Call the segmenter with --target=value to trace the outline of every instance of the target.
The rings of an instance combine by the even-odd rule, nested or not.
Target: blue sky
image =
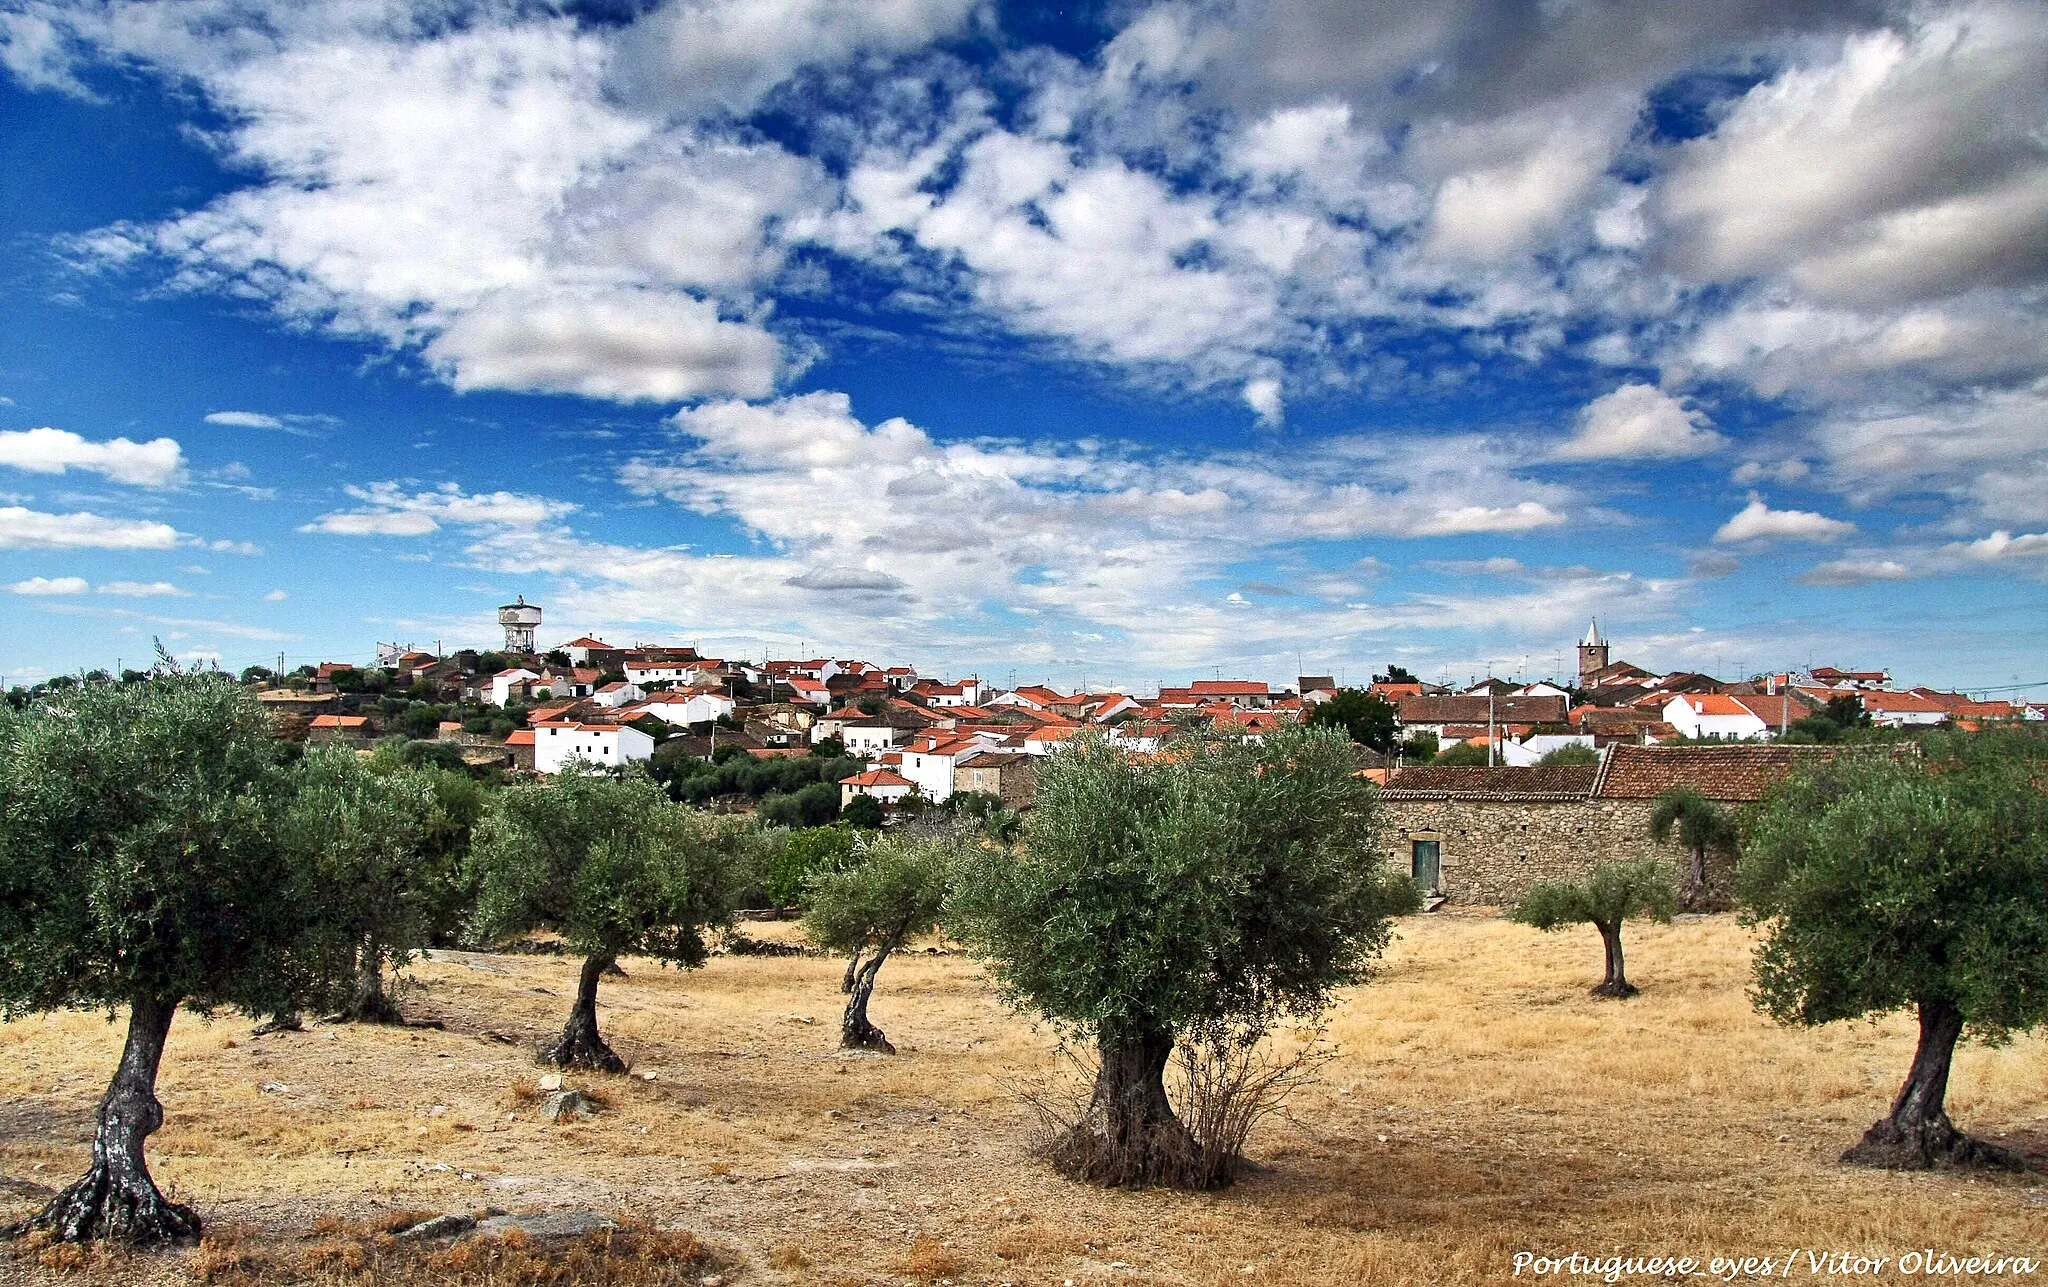
[[[686,641],[729,655],[835,652],[1002,679],[1143,686],[1209,675],[1367,674],[1390,659],[1434,677],[1555,672],[1594,613],[1625,658],[1730,674],[1814,663],[1890,667],[1905,680],[1983,689],[2048,679],[2048,149],[2048,18],[2037,4],[1337,2],[997,6],[972,0],[669,0],[666,4],[54,3],[0,1],[0,468],[0,673],[10,683],[148,656],[151,638],[223,664],[365,658],[375,641],[489,643],[493,606],[519,593],[547,608],[543,636]]]

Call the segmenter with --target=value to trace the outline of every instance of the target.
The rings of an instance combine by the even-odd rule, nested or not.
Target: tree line
[[[1397,917],[1418,907],[1420,892],[1377,843],[1377,797],[1342,730],[1309,726],[1253,740],[1197,734],[1152,757],[1088,737],[1040,764],[1036,807],[1021,821],[995,807],[933,814],[907,827],[789,829],[688,807],[642,771],[568,771],[547,781],[498,786],[390,753],[287,749],[250,693],[223,676],[163,670],[141,683],[84,683],[0,714],[0,1004],[7,1016],[79,1006],[127,1010],[127,1040],[98,1112],[90,1168],[27,1223],[65,1239],[181,1240],[197,1234],[200,1218],[155,1188],[144,1143],[163,1121],[155,1077],[176,1012],[233,1009],[285,1026],[310,1013],[384,1022],[398,1016],[383,979],[420,946],[444,941],[491,946],[542,929],[578,957],[578,985],[561,1033],[536,1052],[542,1063],[614,1071],[626,1067],[599,1027],[599,984],[628,955],[686,968],[701,965],[737,905],[762,888],[803,907],[810,940],[846,958],[841,1043],[853,1049],[894,1050],[867,1010],[886,961],[939,925],[982,960],[1003,999],[1093,1053],[1092,1089],[1044,1148],[1062,1174],[1098,1185],[1219,1187],[1238,1172],[1245,1135],[1289,1072],[1257,1063],[1280,1025],[1316,1022],[1343,988],[1372,978]],[[1849,1157],[1891,1166],[2005,1163],[2012,1159],[1954,1129],[1943,1109],[1950,1055],[1964,1032],[1995,1041],[2038,1024],[2048,1009],[2048,759],[2038,738],[1930,739],[1924,756],[1843,756],[1798,775],[1742,821],[1737,882],[1748,920],[1763,928],[1754,993],[1767,1013],[1800,1024],[1908,1008],[1920,1016],[1922,1043],[1898,1103]],[[1516,914],[1535,925],[1600,924],[1618,984],[1620,919],[1671,913],[1673,874],[1653,864],[1630,873],[1597,871],[1581,890],[1534,892]]]

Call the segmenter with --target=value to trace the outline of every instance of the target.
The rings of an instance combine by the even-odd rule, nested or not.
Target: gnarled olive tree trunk
[[[600,977],[613,962],[609,954],[599,953],[587,957],[581,968],[577,994],[567,1024],[555,1044],[540,1053],[540,1063],[563,1067],[577,1067],[613,1073],[626,1072],[627,1065],[603,1040],[599,1033],[596,1008],[596,995]]]
[[[842,1020],[842,1049],[865,1049],[895,1055],[896,1050],[881,1030],[869,1021],[867,1010],[878,972],[890,952],[885,948],[866,958],[856,954],[849,966],[848,1000]]]
[[[1624,998],[1635,994],[1638,990],[1626,980],[1620,921],[1610,923],[1594,922],[1602,937],[1605,953],[1605,974],[1602,982],[1591,989],[1592,995],[1616,998]]]
[[[1098,1033],[1099,1066],[1089,1104],[1081,1120],[1052,1143],[1047,1153],[1054,1167],[1070,1178],[1100,1185],[1122,1187],[1211,1187],[1218,1177],[1203,1174],[1198,1144],[1173,1111],[1164,1086],[1164,1072],[1174,1046],[1172,1033],[1143,1025],[1103,1026]]]
[[[1859,1143],[1842,1154],[1842,1162],[1899,1170],[1919,1170],[1952,1167],[2018,1169],[2021,1163],[2014,1153],[1957,1131],[1945,1112],[1945,1097],[1954,1051],[1964,1023],[1962,1012],[1951,1000],[1922,1000],[1918,1005],[1919,1039],[1911,1070],[1887,1117],[1873,1124]]]
[[[346,1018],[358,1022],[389,1024],[402,1024],[404,1020],[400,1009],[384,990],[382,979],[383,946],[374,936],[366,936],[356,951],[356,978],[349,1005],[343,1013]]]
[[[53,1198],[40,1213],[8,1233],[47,1228],[59,1241],[116,1240],[141,1245],[198,1238],[202,1222],[193,1210],[165,1199],[148,1172],[145,1157],[145,1139],[162,1125],[163,1111],[154,1091],[160,1061],[177,1002],[152,998],[134,1002],[120,1064],[98,1109],[92,1165],[85,1175]]]

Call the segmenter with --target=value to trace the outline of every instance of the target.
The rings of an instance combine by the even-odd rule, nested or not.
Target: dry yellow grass
[[[287,1281],[249,1268],[368,1254],[349,1229],[387,1228],[415,1212],[589,1208],[702,1237],[729,1281],[802,1284],[881,1283],[1430,1283],[1508,1279],[1515,1251],[1778,1255],[1792,1249],[2038,1253],[2048,1246],[2048,1204],[2038,1176],[1887,1175],[1840,1168],[1833,1159],[1886,1105],[1912,1054],[1907,1021],[1784,1031],[1751,1012],[1744,995],[1750,941],[1727,917],[1630,930],[1630,973],[1645,991],[1627,1003],[1588,998],[1600,961],[1593,933],[1544,936],[1483,915],[1439,915],[1405,920],[1381,982],[1346,995],[1330,1026],[1341,1056],[1251,1143],[1263,1170],[1225,1194],[1101,1193],[1063,1183],[1024,1156],[1031,1124],[1011,1093],[1016,1077],[1053,1074],[1052,1035],[1001,1010],[964,957],[907,955],[885,969],[872,1012],[904,1054],[844,1057],[835,1051],[839,964],[811,957],[723,957],[690,974],[631,960],[600,996],[608,1039],[635,1065],[632,1077],[569,1076],[568,1085],[607,1094],[610,1107],[591,1120],[550,1126],[538,1118],[529,1048],[563,1019],[575,966],[556,957],[481,957],[419,963],[413,1009],[447,1019],[447,1032],[344,1027],[250,1040],[246,1022],[178,1020],[160,1089],[170,1120],[151,1145],[157,1177],[219,1230],[206,1249],[148,1257],[13,1253],[0,1275],[98,1282]],[[69,1014],[0,1025],[0,1160],[7,1176],[54,1186],[83,1169],[92,1111],[121,1039],[99,1015]],[[2048,1152],[2048,1042],[2029,1037],[2001,1050],[1967,1049],[1958,1060],[1950,1108],[1968,1129]],[[30,1209],[30,1196],[9,1186],[5,1219]]]

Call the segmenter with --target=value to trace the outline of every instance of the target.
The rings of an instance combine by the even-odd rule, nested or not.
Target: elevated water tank
[[[522,594],[514,604],[500,607],[498,611],[498,621],[505,631],[505,652],[529,654],[536,651],[536,634],[542,619],[542,611],[539,605],[526,605]]]

